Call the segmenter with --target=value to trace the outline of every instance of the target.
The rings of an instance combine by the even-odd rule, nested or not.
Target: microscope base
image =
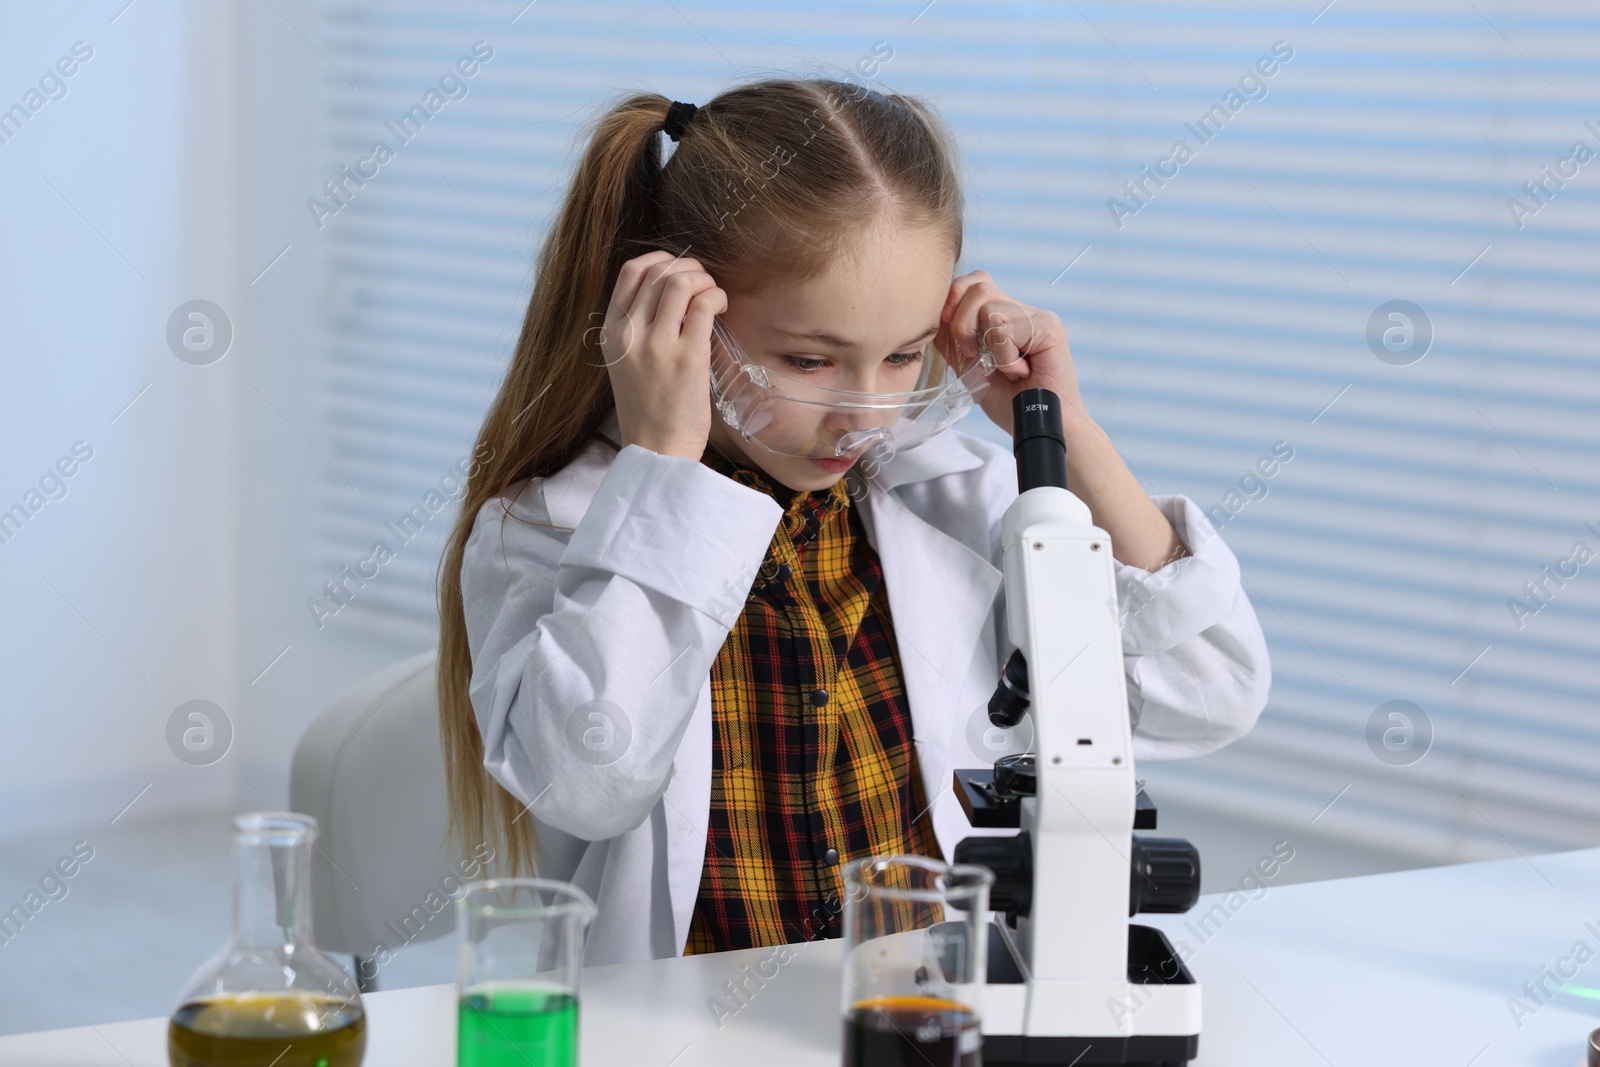
[[[1111,1038],[1082,1038],[1011,1035],[985,1035],[982,1053],[984,1067],[1044,1067],[1048,1065],[1120,1065],[1124,1067],[1183,1067],[1197,1054],[1198,1035],[1183,1037],[1154,1035]]]
[[[1022,1007],[1026,1002],[1025,978],[998,923],[989,923],[989,965],[982,1056],[985,1067],[1059,1067],[1120,1064],[1124,1067],[1182,1067],[1198,1054],[1199,988],[1161,930],[1136,924],[1129,924],[1129,988],[1139,991],[1127,1001],[1139,1007],[1134,1023],[1189,1020],[1191,1032],[1088,1035],[1080,1036],[1022,1033]]]

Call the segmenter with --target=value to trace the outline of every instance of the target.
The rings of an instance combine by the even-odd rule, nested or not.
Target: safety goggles
[[[923,442],[955,424],[970,411],[995,368],[995,357],[985,349],[965,372],[958,372],[929,340],[923,352],[915,388],[899,393],[872,393],[833,388],[781,372],[750,357],[718,316],[714,319],[710,377],[714,408],[729,427],[767,451],[786,456],[826,459],[856,458],[870,451],[881,461]]]

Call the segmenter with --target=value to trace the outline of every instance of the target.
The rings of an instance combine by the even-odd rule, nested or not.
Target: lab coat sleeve
[[[469,693],[484,743],[484,767],[540,821],[586,841],[615,837],[641,824],[672,779],[674,756],[714,661],[739,615],[783,511],[775,500],[688,457],[666,456],[630,443],[616,455],[571,534],[550,529],[540,478],[528,482],[507,518],[504,495],[488,501],[478,513],[466,547],[461,579],[472,665]]]
[[[1238,562],[1198,506],[1185,495],[1152,496],[1191,554],[1152,572],[1116,561],[1115,568],[1135,760],[1168,760],[1201,755],[1216,750],[1249,732],[1265,705],[1272,675],[1267,648],[1253,607],[1242,586]]]

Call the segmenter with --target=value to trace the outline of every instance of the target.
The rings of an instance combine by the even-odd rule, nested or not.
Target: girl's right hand
[[[727,310],[727,297],[697,260],[658,250],[628,260],[621,268],[605,318],[601,346],[615,400],[623,446],[637,444],[661,454],[700,459],[706,447],[712,422],[709,381],[711,332],[714,317]]]

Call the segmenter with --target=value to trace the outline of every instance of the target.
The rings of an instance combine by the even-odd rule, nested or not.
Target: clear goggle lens
[[[769,452],[787,456],[830,459],[857,458],[870,452],[881,461],[923,442],[955,424],[971,410],[996,366],[995,356],[984,347],[965,373],[957,371],[930,341],[924,348],[915,384],[904,392],[878,393],[833,388],[783,372],[752,359],[718,317],[714,319],[710,374],[714,408],[726,425]]]

